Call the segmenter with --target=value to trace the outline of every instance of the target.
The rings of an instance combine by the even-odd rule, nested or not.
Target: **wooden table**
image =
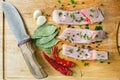
[[[38,59],[39,63],[42,64],[49,76],[46,78],[41,80],[44,80],[88,80],[120,80],[120,57],[117,50],[116,41],[116,31],[118,27],[118,24],[120,20],[120,0],[81,0],[76,0],[78,4],[77,5],[74,9],[71,5],[68,5],[69,0],[61,0],[63,5],[64,3],[65,5],[65,9],[72,10],[76,9],[80,9],[89,7],[94,6],[98,6],[101,8],[105,15],[105,19],[103,24],[104,28],[104,30],[108,32],[109,34],[109,39],[104,41],[103,43],[105,43],[99,48],[102,50],[107,50],[111,52],[110,56],[110,60],[111,64],[107,64],[107,62],[106,62],[102,64],[98,62],[90,62],[90,64],[88,67],[84,67],[81,63],[80,61],[75,61],[75,60],[73,61],[79,64],[74,68],[71,69],[75,72],[75,75],[70,77],[67,77],[62,75],[53,69],[49,64],[44,61],[40,54],[37,55],[39,56]],[[31,74],[29,71],[27,66],[23,58],[20,50],[17,45],[17,41],[15,39],[13,34],[10,30],[6,21],[0,6],[0,80],[24,80],[35,80],[35,79]],[[30,35],[32,35],[34,31],[37,27],[35,21],[32,16],[35,9],[41,9],[45,12],[52,12],[52,9],[53,11],[55,5],[60,6],[60,4],[55,0],[5,0],[7,3],[8,1],[15,5],[22,15],[23,18],[27,29]],[[57,24],[53,22],[51,17],[48,18],[48,23],[51,22],[57,25]],[[119,37],[118,41],[120,46],[120,29],[119,32]],[[80,69],[83,73],[83,75],[81,78],[80,73]],[[104,6],[100,6],[101,3],[105,5]],[[82,4],[83,1],[86,3],[84,4]],[[0,1],[4,1],[2,0],[0,0]]]

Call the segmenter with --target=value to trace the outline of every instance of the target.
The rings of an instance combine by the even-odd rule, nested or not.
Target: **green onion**
[[[58,15],[61,16],[62,14],[62,12],[59,12]]]
[[[95,17],[91,14],[88,16],[93,17]]]
[[[91,12],[95,12],[95,10],[94,9],[90,9]]]
[[[75,17],[74,13],[71,13],[70,16],[71,18],[75,19]]]
[[[82,18],[81,16],[80,19],[76,22],[80,22],[84,20],[83,16]]]
[[[72,53],[73,51],[73,49],[70,49],[69,52]]]
[[[71,4],[76,4],[75,0],[70,0]]]
[[[89,63],[86,63],[85,61],[84,66],[89,66]]]
[[[57,0],[58,3],[61,3],[61,0]]]
[[[95,30],[103,30],[102,27],[103,26],[97,26],[96,25]]]
[[[80,47],[78,47],[77,52],[81,51],[80,50]]]
[[[100,6],[104,6],[103,2],[102,4],[101,2]]]
[[[84,44],[83,46],[82,44],[82,48],[85,48]]]

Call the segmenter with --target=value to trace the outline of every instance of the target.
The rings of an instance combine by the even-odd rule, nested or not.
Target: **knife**
[[[28,66],[30,71],[33,75],[35,78],[40,79],[44,78],[48,76],[46,72],[44,70],[41,65],[39,65],[35,57],[36,52],[33,48],[31,43],[31,39],[30,37],[26,32],[24,27],[25,27],[22,20],[20,15],[16,8],[11,4],[7,2],[2,2],[2,8],[5,15],[5,17],[10,27],[10,28],[14,34],[17,41],[18,41],[18,45],[20,48],[22,52],[24,58]]]

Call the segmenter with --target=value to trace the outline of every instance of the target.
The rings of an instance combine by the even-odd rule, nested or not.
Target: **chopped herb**
[[[109,64],[110,64],[110,62],[106,62]]]
[[[61,3],[61,0],[57,0],[58,3]]]
[[[100,25],[103,23],[101,22],[97,23]]]
[[[85,61],[84,66],[89,66],[89,63],[86,63]]]
[[[70,0],[71,4],[76,4],[75,0]]]
[[[73,51],[73,49],[70,49],[69,52],[72,53]]]
[[[75,17],[74,13],[71,13],[70,16],[71,18],[75,19]]]
[[[81,62],[85,62],[85,60],[81,60]]]
[[[91,14],[88,16],[93,17],[95,17]]]
[[[103,26],[97,26],[96,25],[95,30],[103,30],[102,27]]]
[[[81,51],[80,50],[80,47],[78,47],[77,52]]]
[[[59,53],[62,49],[58,49],[57,53],[58,52]]]
[[[82,48],[85,48],[84,44],[83,46],[82,44]]]
[[[70,36],[67,36],[67,40],[71,43],[72,39]]]
[[[89,48],[91,48],[91,46],[86,46]]]
[[[94,9],[90,9],[91,12],[95,12],[95,10]]]
[[[85,26],[85,29],[89,29],[89,26]]]
[[[104,6],[103,2],[102,4],[101,2],[100,6]]]
[[[46,13],[45,16],[50,16],[50,15]]]
[[[62,4],[59,9],[63,9],[63,8]]]
[[[61,16],[62,14],[62,12],[59,12],[58,15]]]
[[[85,33],[85,35],[83,35],[83,37],[85,40],[89,40],[89,35],[88,37]]]
[[[82,18],[81,16],[80,19],[76,22],[80,22],[84,20],[83,16]]]
[[[100,56],[100,54],[97,54],[97,56]]]
[[[102,61],[101,59],[100,63],[104,63],[103,59]]]
[[[80,28],[83,28],[81,27],[83,26],[79,25]]]

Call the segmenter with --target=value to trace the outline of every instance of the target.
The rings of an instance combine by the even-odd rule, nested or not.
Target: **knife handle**
[[[47,74],[43,69],[41,65],[40,66],[35,57],[35,55],[36,53],[32,46],[30,39],[26,39],[28,40],[25,40],[19,43],[18,45],[20,48],[23,54],[23,56],[28,66],[30,71],[33,75],[35,78],[40,79],[44,78],[48,76]]]

